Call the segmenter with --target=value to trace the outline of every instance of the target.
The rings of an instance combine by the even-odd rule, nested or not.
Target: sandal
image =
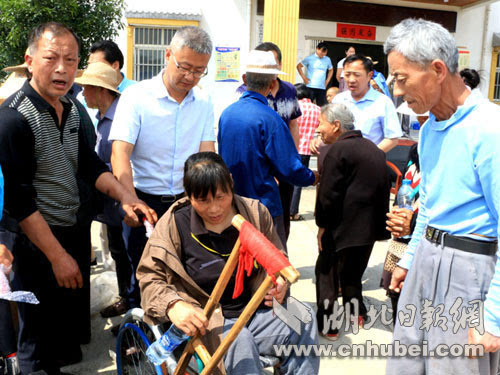
[[[299,214],[294,214],[296,215],[290,216],[290,221],[299,221],[304,220],[303,216]]]

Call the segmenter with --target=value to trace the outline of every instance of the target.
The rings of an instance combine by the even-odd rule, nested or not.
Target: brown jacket
[[[137,277],[139,281],[141,292],[141,305],[145,312],[145,322],[152,324],[157,324],[168,320],[166,313],[167,307],[170,302],[181,299],[203,308],[208,301],[209,295],[198,286],[187,273],[181,261],[181,242],[174,217],[174,211],[191,204],[187,197],[175,203],[161,218],[158,222],[153,233],[146,246],[137,270]],[[235,195],[234,202],[238,213],[251,223],[267,237],[277,248],[283,251],[283,247],[273,225],[272,218],[265,206],[253,199],[245,198]],[[224,318],[219,304],[209,321],[208,332],[202,339],[209,352],[213,354],[220,343],[224,322]],[[259,276],[252,279],[252,294],[256,291],[265,276],[263,269],[259,267]],[[224,373],[223,362],[219,366],[220,373]]]

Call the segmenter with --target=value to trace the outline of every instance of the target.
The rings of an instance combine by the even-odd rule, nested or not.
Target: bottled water
[[[419,135],[420,125],[418,121],[413,121],[410,125],[409,133],[409,137],[413,140],[418,142],[419,140]]]
[[[190,337],[182,331],[176,327],[172,324],[170,328],[163,335],[163,336],[150,345],[146,352],[148,359],[156,365],[160,365],[167,360],[167,366],[170,367],[170,363],[173,358],[172,352],[182,343]]]
[[[411,187],[411,181],[408,179],[404,179],[402,185],[399,190],[396,197],[398,206],[400,208],[404,208],[413,211],[413,200],[414,196],[413,194],[413,190]],[[400,237],[406,239],[410,238],[409,234],[408,236]]]

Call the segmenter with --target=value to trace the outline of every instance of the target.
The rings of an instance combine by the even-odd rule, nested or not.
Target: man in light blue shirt
[[[416,226],[407,250],[393,273],[390,289],[398,292],[402,289],[398,305],[398,313],[408,313],[408,306],[416,306],[415,319],[410,323],[399,321],[395,325],[394,340],[406,345],[426,343],[429,351],[435,350],[438,345],[456,346],[468,344],[481,345],[485,353],[470,354],[474,359],[466,356],[390,358],[387,363],[387,374],[433,374],[497,374],[500,344],[500,269],[498,248],[500,200],[500,108],[484,99],[481,95],[468,90],[458,74],[458,51],[453,37],[442,26],[428,21],[407,19],[394,27],[385,44],[390,70],[395,79],[394,94],[403,98],[415,113],[431,112],[421,131],[419,149],[421,175],[420,190],[420,207]],[[475,312],[471,319],[464,316],[468,312]],[[429,325],[429,311],[435,307],[430,317],[433,322]]]
[[[355,119],[355,128],[361,131],[364,137],[372,141],[381,149],[386,153],[398,144],[398,138],[403,135],[394,104],[387,96],[373,89],[369,83],[373,75],[373,62],[365,56],[358,54],[347,56],[344,63],[344,80],[349,90],[334,96],[333,103],[343,103],[353,112]]]
[[[183,196],[183,170],[186,159],[192,154],[201,151],[215,151],[214,116],[212,103],[208,95],[196,86],[200,79],[207,74],[207,67],[212,51],[212,43],[208,34],[197,27],[188,26],[179,29],[174,36],[166,53],[167,66],[159,75],[148,80],[142,81],[124,91],[117,107],[109,138],[113,141],[111,162],[114,174],[131,192],[142,200],[151,204],[160,218],[175,201]],[[130,229],[124,227],[124,231],[130,231],[126,243],[127,251],[134,267],[134,275],[147,239],[145,227]],[[129,307],[139,306],[140,297],[137,283],[134,278],[132,285],[133,290],[130,294]]]
[[[326,97],[326,89],[333,75],[333,66],[331,60],[327,55],[328,51],[326,42],[320,42],[316,48],[316,53],[305,58],[297,66],[297,70],[302,78],[307,87],[311,89],[313,96],[311,99],[315,101],[317,105],[322,106],[327,104]],[[307,67],[307,77],[303,72],[303,67]]]

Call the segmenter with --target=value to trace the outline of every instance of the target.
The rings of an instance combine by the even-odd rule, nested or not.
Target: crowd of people
[[[209,94],[196,85],[206,75],[213,48],[210,36],[201,28],[190,26],[179,28],[165,54],[166,66],[158,76],[136,83],[122,75],[123,56],[115,42],[102,40],[91,47],[88,67],[77,77],[80,40],[69,27],[52,21],[32,30],[25,58],[27,81],[0,106],[0,159],[5,197],[0,226],[0,264],[10,267],[11,289],[32,291],[41,303],[35,305],[18,303],[19,325],[16,341],[9,304],[0,299],[0,356],[16,352],[21,374],[63,374],[61,367],[82,361],[81,345],[90,342],[90,224],[93,219],[106,224],[104,235],[116,265],[119,299],[101,311],[103,317],[118,316],[135,307],[143,307],[147,323],[171,322],[189,336],[200,333],[207,348],[214,349],[247,305],[266,272],[256,265],[244,276],[242,292],[234,298],[235,274],[230,280],[217,311],[208,320],[202,311],[239,236],[230,222],[239,213],[286,255],[291,221],[302,219],[299,210],[301,187],[317,185],[315,218],[318,229],[318,256],[315,269],[317,313],[299,334],[273,315],[272,302],[284,303],[290,290],[281,276],[230,348],[216,372],[232,374],[262,374],[260,356],[275,355],[274,345],[317,345],[319,335],[329,340],[338,340],[339,329],[328,324],[338,297],[360,327],[369,319],[362,295],[362,279],[375,242],[391,238],[381,282],[391,299],[395,319],[394,342],[424,346],[482,344],[485,354],[474,358],[410,356],[388,358],[386,374],[464,373],[496,375],[500,345],[500,270],[497,266],[500,200],[500,178],[493,172],[500,167],[499,109],[483,97],[477,87],[480,78],[475,70],[458,71],[458,50],[451,34],[441,26],[430,21],[407,19],[393,28],[384,46],[392,76],[388,79],[374,69],[375,62],[351,45],[336,66],[340,88],[328,87],[335,71],[325,42],[317,45],[316,52],[296,65],[304,84],[293,85],[281,79],[281,50],[275,43],[265,42],[249,52],[236,100],[221,113],[215,135],[213,105]],[[393,98],[400,97],[421,124],[420,142],[411,148],[403,177],[411,181],[413,208],[389,207],[391,182],[385,154],[396,147],[404,132]],[[293,354],[279,358],[281,374],[318,374],[320,357]],[[472,319],[454,328],[454,312],[463,311],[474,301],[482,302],[481,328]],[[435,306],[443,304],[444,325],[434,324],[423,330],[423,309],[429,301]],[[417,308],[414,324],[406,324],[399,313],[411,305]],[[318,172],[308,168],[312,154],[318,155]],[[84,89],[80,94],[70,92],[75,83]],[[155,225],[152,235],[146,228]]]

